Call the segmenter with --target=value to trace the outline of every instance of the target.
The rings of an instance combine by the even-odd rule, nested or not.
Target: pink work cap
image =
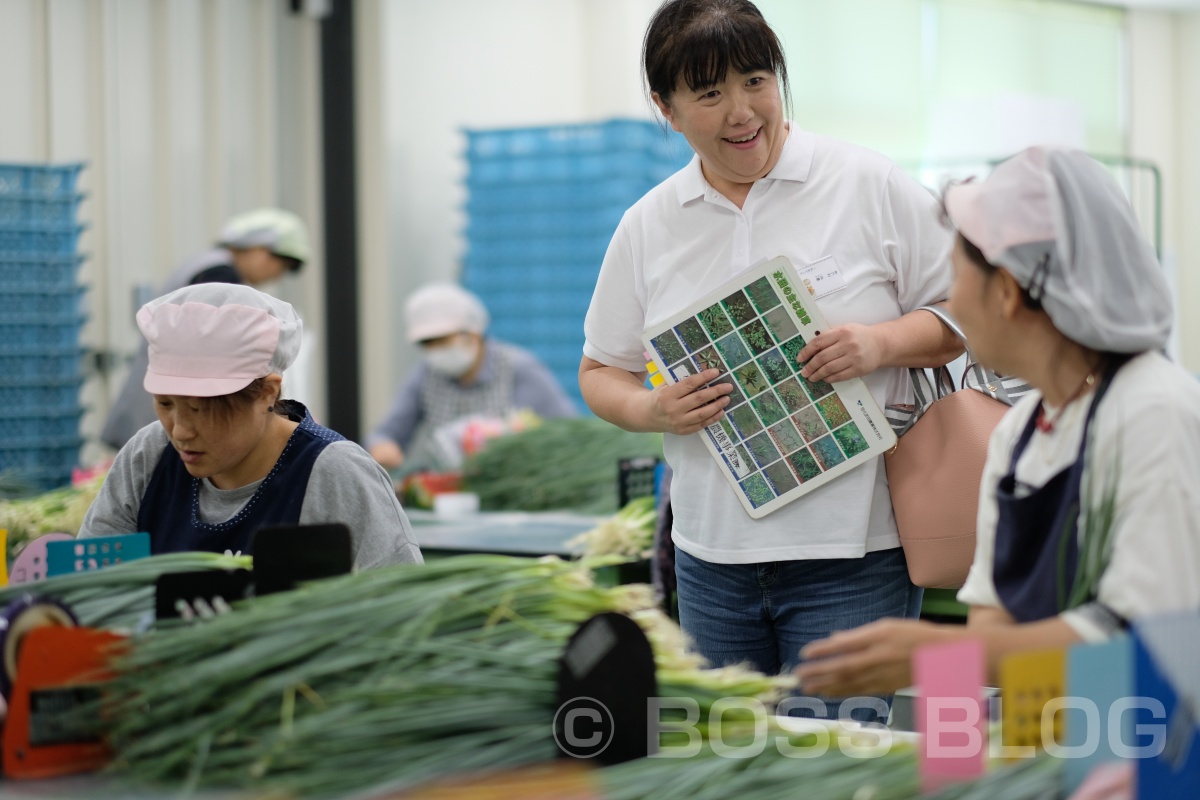
[[[143,386],[150,394],[210,397],[231,394],[244,388],[256,379],[275,373],[281,374],[295,361],[302,335],[302,322],[290,304],[247,286],[237,284],[210,283],[185,287],[148,303],[139,310],[136,322],[149,343],[149,364]]]

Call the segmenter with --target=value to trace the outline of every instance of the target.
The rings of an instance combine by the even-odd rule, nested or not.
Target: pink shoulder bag
[[[990,434],[1017,397],[1030,389],[1018,378],[1001,378],[975,362],[967,350],[968,363],[957,392],[947,367],[936,368],[932,384],[924,370],[909,369],[916,401],[913,410],[903,409],[899,419],[894,415],[899,409],[891,406],[887,411],[899,438],[897,445],[883,457],[899,534],[913,584],[928,588],[958,588],[963,584],[974,556],[977,506],[981,480]],[[927,306],[921,308],[934,314],[966,344],[965,337],[956,322],[941,308]]]

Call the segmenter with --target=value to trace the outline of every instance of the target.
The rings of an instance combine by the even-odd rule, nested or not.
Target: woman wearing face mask
[[[437,430],[469,416],[502,417],[525,408],[544,418],[575,416],[576,410],[548,369],[533,354],[521,348],[485,336],[489,316],[480,299],[454,284],[431,284],[415,292],[406,303],[407,339],[421,348],[422,362],[409,374],[387,417],[365,442],[371,454],[384,467],[392,470],[401,466],[445,466],[433,438]]]

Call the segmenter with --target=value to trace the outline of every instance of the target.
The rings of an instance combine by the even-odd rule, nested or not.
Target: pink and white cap
[[[222,283],[208,283],[184,287],[145,304],[137,313],[137,324],[149,343],[149,364],[143,385],[150,394],[209,397],[231,394],[244,388],[256,379],[275,373],[281,374],[294,362],[300,347],[303,326],[301,319],[290,304],[245,285]]]
[[[988,263],[1006,269],[1027,292],[1040,303],[1059,331],[1078,343],[1099,351],[1133,353],[1162,348],[1169,337],[1173,316],[1170,289],[1154,251],[1141,228],[1126,197],[1105,166],[1078,150],[1033,146],[1000,163],[984,181],[954,185],[945,191],[944,203],[951,221],[963,237],[980,249]]]

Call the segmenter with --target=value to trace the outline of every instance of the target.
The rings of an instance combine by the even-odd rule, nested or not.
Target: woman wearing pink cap
[[[1105,640],[1141,615],[1200,607],[1200,497],[1192,485],[1200,471],[1200,383],[1162,354],[1171,329],[1172,303],[1161,269],[1120,189],[1102,166],[1079,151],[1031,147],[998,166],[984,182],[952,186],[945,195],[945,209],[958,232],[950,306],[965,331],[975,356],[999,373],[1019,375],[1037,390],[1017,403],[993,433],[981,486],[975,560],[958,598],[971,608],[966,628],[890,619],[836,635],[807,647],[799,674],[807,691],[844,695],[894,690],[910,683],[910,655],[920,644],[964,637],[982,639],[992,671],[1008,653]]]
[[[315,423],[302,404],[282,398],[282,375],[299,353],[303,321],[289,304],[242,284],[212,283],[184,287],[144,305],[136,319],[149,345],[144,387],[153,397],[158,421],[140,429],[118,454],[111,471],[82,525],[82,536],[144,531],[150,534],[152,552],[251,550],[253,532],[266,525],[344,522],[352,532],[356,569],[423,560],[406,517],[396,498],[390,479],[360,446]]]

